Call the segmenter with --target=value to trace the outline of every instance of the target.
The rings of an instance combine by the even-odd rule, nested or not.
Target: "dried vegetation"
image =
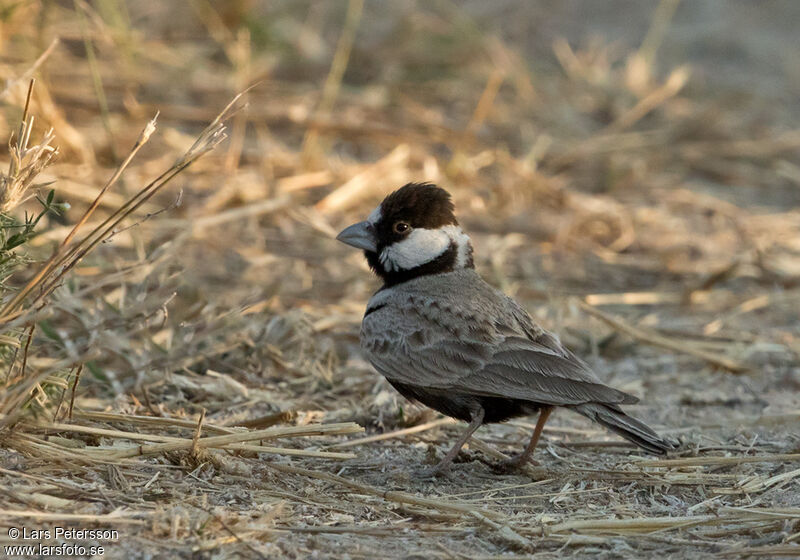
[[[765,107],[756,88],[745,97],[694,85],[691,65],[663,68],[657,52],[678,3],[662,1],[638,50],[605,41],[556,39],[547,59],[529,60],[522,45],[502,39],[468,9],[448,4],[194,2],[182,4],[101,0],[91,3],[21,2],[0,9],[0,136],[11,139],[0,179],[2,254],[0,441],[0,520],[4,526],[46,527],[63,524],[117,528],[122,538],[107,545],[106,557],[347,557],[487,558],[800,556],[800,320],[800,134],[779,107]],[[481,429],[449,479],[433,482],[413,478],[454,438],[455,424],[404,401],[358,357],[357,330],[365,301],[376,287],[360,256],[332,241],[337,229],[367,213],[385,193],[410,180],[431,180],[450,190],[476,245],[477,266],[489,281],[512,294],[591,362],[609,383],[643,398],[631,412],[684,442],[680,454],[656,461],[566,411],[554,415],[536,465],[515,476],[494,474],[491,463],[521,446],[533,427],[525,420]]]

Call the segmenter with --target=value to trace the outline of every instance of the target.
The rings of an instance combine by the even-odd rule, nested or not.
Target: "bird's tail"
[[[663,455],[677,447],[676,443],[661,437],[650,428],[639,420],[627,415],[615,405],[608,405],[600,403],[587,403],[572,407],[579,413],[602,425],[645,450],[654,454]]]

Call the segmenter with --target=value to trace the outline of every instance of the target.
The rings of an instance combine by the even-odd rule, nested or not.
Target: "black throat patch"
[[[454,271],[456,265],[458,249],[457,245],[452,241],[447,249],[435,259],[411,269],[386,271],[381,263],[379,255],[375,253],[365,251],[365,256],[370,267],[384,282],[383,288],[390,287],[421,276],[437,274]],[[465,266],[467,268],[474,268],[471,255]]]

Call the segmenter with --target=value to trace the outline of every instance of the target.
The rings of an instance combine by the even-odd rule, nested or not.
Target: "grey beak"
[[[339,233],[336,239],[348,245],[371,252],[377,252],[377,246],[375,236],[374,227],[369,221],[363,221],[349,226]]]

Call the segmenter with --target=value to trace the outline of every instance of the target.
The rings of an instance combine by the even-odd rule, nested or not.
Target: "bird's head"
[[[462,231],[454,214],[454,207],[450,195],[445,190],[428,183],[410,183],[388,195],[366,220],[347,227],[336,237],[339,241],[364,250],[369,265],[384,281],[386,285],[393,285],[422,275],[449,272],[457,268],[473,268],[472,249],[469,237]]]

